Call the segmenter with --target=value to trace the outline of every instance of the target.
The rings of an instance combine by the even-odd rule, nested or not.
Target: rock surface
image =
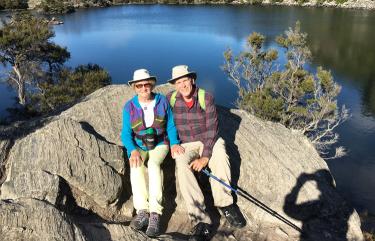
[[[70,223],[72,240],[143,240],[147,238],[133,231],[128,226],[133,210],[130,196],[129,169],[119,136],[121,128],[122,108],[125,102],[134,95],[133,91],[125,85],[112,85],[98,90],[58,116],[51,118],[34,130],[28,132],[13,142],[3,138],[0,144],[7,147],[0,151],[6,164],[6,180],[1,187],[1,198],[15,200],[10,202],[1,201],[0,212],[0,222],[11,228],[1,229],[7,240],[16,240],[13,232],[22,232],[23,228],[33,231],[40,240],[61,240],[49,239],[48,232],[43,236],[43,225],[37,217],[34,221],[39,225],[18,223],[10,220],[10,209],[17,208],[19,203],[26,207],[21,214],[32,218],[33,213],[42,203],[51,212],[60,212],[61,217],[69,216],[76,224]],[[208,198],[208,205],[217,231],[213,240],[344,240],[363,241],[358,213],[346,203],[335,190],[334,183],[327,165],[319,156],[308,140],[301,134],[287,129],[279,124],[263,121],[243,111],[219,107],[220,134],[227,143],[227,150],[231,158],[233,179],[232,184],[241,188],[245,197],[238,197],[238,203],[248,222],[245,228],[238,230],[230,228],[228,224],[210,204],[209,191],[206,186]],[[183,201],[177,187],[173,160],[169,158],[164,161],[164,197],[163,232],[167,233],[162,239],[186,239],[186,234],[191,228]],[[155,90],[164,93],[172,89],[164,84]],[[293,224],[303,231],[304,235],[297,231]]]
[[[85,241],[87,240],[81,230],[63,213],[58,210],[53,206],[42,201],[27,198],[25,199],[20,199],[16,201],[0,201],[0,237],[4,240],[10,240],[47,241],[55,240],[58,241]]]
[[[124,165],[122,148],[104,141],[85,130],[85,125],[68,118],[61,118],[51,122],[43,128],[32,133],[20,140],[17,140],[10,152],[8,161],[10,164],[9,172],[7,179],[3,185],[2,190],[1,198],[8,198],[23,197],[32,193],[30,197],[39,198],[43,196],[46,192],[53,196],[52,192],[58,190],[59,182],[54,181],[52,175],[63,178],[66,182],[82,191],[94,199],[101,207],[115,202],[118,198],[122,190],[122,178],[120,174],[123,174],[125,169]],[[30,190],[31,193],[21,191],[31,182],[34,183],[34,189]],[[38,173],[39,178],[33,178],[30,172]],[[46,187],[46,181],[52,187]],[[43,177],[50,176],[50,178],[41,178]],[[46,188],[54,190],[45,190]]]

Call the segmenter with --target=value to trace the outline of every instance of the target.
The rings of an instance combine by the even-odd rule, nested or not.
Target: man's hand
[[[139,151],[137,150],[133,150],[131,153],[131,155],[129,159],[129,161],[130,167],[134,168],[136,167],[140,167],[142,163],[142,161],[143,161]]]
[[[202,157],[198,159],[196,159],[192,162],[189,165],[190,168],[198,172],[199,172],[204,168],[207,166],[209,159],[206,157]]]
[[[176,155],[179,155],[184,153],[185,151],[185,149],[181,146],[178,144],[176,144],[172,146],[171,149],[171,154],[172,158],[175,158]]]

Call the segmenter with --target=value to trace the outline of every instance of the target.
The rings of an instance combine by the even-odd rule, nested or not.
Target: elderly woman
[[[160,218],[163,209],[162,205],[162,178],[160,166],[167,154],[171,145],[172,156],[183,152],[183,148],[177,144],[179,143],[170,105],[166,97],[160,94],[152,92],[156,82],[156,77],[150,75],[146,69],[139,69],[134,72],[133,80],[131,80],[127,83],[135,89],[136,95],[125,104],[123,112],[123,128],[121,134],[121,139],[127,151],[130,165],[130,175],[133,197],[133,201],[137,214],[131,222],[131,227],[137,230],[142,230],[147,227],[146,234],[152,238],[160,234]],[[145,162],[147,162],[149,181],[149,191],[147,191],[145,175]]]

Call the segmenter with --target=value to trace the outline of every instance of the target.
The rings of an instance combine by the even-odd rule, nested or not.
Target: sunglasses
[[[147,88],[151,88],[153,85],[150,83],[147,83],[143,84],[135,84],[135,86],[137,89],[141,89],[142,87]]]

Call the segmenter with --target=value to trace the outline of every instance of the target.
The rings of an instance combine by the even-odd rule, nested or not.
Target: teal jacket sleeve
[[[173,112],[171,107],[169,103],[167,101],[167,132],[170,143],[170,146],[172,146],[176,144],[179,144],[180,142],[178,138],[177,128],[176,127],[174,121]]]
[[[133,139],[132,130],[130,123],[130,116],[128,112],[127,113],[126,108],[124,108],[123,111],[123,122],[121,134],[121,140],[123,144],[127,151],[128,158],[129,158],[132,151],[136,149],[136,147]]]

